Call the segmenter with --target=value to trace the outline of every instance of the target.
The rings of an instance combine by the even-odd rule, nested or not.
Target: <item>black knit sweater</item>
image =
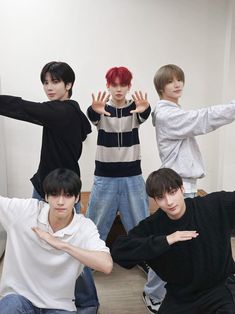
[[[140,222],[139,225],[132,229],[127,236],[119,238],[113,246],[112,254],[113,260],[125,268],[130,268],[140,262],[145,260],[150,266],[163,280],[167,282],[166,288],[168,294],[172,295],[184,301],[191,301],[198,298],[204,291],[224,281],[230,274],[235,272],[235,266],[232,256],[230,239],[232,230],[235,226],[235,192],[216,192],[203,197],[197,197],[193,199],[186,199],[186,212],[179,220],[171,220],[160,208],[155,214]],[[178,242],[172,245],[167,244],[166,236],[178,230],[196,230],[199,234],[198,238],[188,241]]]

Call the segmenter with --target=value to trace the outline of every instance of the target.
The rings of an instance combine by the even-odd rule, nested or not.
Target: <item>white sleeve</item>
[[[6,231],[9,226],[15,222],[29,211],[29,210],[32,211],[33,207],[38,201],[35,199],[27,199],[9,198],[0,196],[0,221],[5,229]]]
[[[222,126],[230,123],[235,120],[235,100],[229,104],[225,105],[217,105],[206,108],[195,110],[184,110],[179,107],[168,108],[163,111],[157,111],[154,113],[155,117],[155,125],[165,133],[172,139],[182,139],[187,137],[191,137],[208,133]]]
[[[84,249],[107,252],[109,253],[109,249],[106,245],[104,241],[101,239],[97,228],[93,221],[87,218],[86,219],[86,241]]]

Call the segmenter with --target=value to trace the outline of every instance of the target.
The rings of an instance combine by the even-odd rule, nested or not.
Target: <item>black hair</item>
[[[63,168],[59,168],[50,172],[45,178],[43,182],[43,188],[45,195],[58,195],[62,193],[77,197],[80,193],[82,184],[80,179],[78,175],[74,172],[71,170]]]
[[[153,198],[159,197],[164,195],[166,192],[170,192],[175,189],[177,189],[177,190],[183,186],[182,177],[181,179],[180,175],[173,170],[169,168],[161,168],[156,171],[152,172],[148,177],[146,181],[146,191],[149,196]]]
[[[52,79],[60,81],[63,81],[66,86],[69,82],[72,85],[68,92],[69,98],[72,96],[72,89],[75,79],[75,74],[73,70],[67,63],[63,62],[52,61],[52,62],[47,63],[43,68],[40,75],[41,82],[44,84],[46,75],[48,73],[51,75]]]

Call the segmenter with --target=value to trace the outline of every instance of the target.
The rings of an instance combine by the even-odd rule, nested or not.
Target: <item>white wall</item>
[[[47,61],[56,60],[68,62],[75,70],[77,76],[73,97],[79,101],[84,112],[91,102],[91,93],[105,89],[105,73],[110,67],[124,65],[134,73],[133,90],[140,89],[148,92],[150,102],[153,107],[158,98],[152,82],[154,74],[159,67],[167,63],[175,63],[184,69],[186,76],[185,91],[181,103],[185,108],[197,108],[227,101],[232,97],[231,93],[226,94],[223,84],[226,80],[225,61],[229,51],[234,51],[235,47],[228,47],[230,26],[234,35],[234,16],[231,17],[231,6],[234,11],[234,0],[199,0],[195,1],[183,0],[98,0],[20,0],[0,1],[0,36],[1,40],[0,59],[0,74],[2,78],[2,93],[13,94],[30,100],[41,101],[45,100],[39,78],[41,68]],[[39,159],[41,140],[41,127],[5,118],[4,124],[5,129],[8,189],[8,195],[29,196],[32,189],[29,179],[36,170]],[[227,175],[233,173],[235,168],[231,152],[234,153],[233,145],[226,145],[227,136],[224,132],[233,133],[234,124],[224,131],[217,131],[199,138],[199,140],[207,171],[207,177],[199,182],[200,187],[211,191],[226,184],[227,188],[233,189],[234,182],[226,180]],[[156,146],[154,130],[150,119],[141,127],[142,161],[143,172],[145,179],[150,172],[158,168],[160,163]],[[83,154],[80,161],[83,183],[83,190],[90,190],[93,178],[96,138],[96,131],[93,127],[93,132],[85,142]],[[233,69],[230,75],[234,73],[234,59],[230,58]],[[228,169],[222,163],[230,161]],[[233,23],[228,23],[229,16]]]
[[[220,159],[219,168],[218,187],[227,190],[234,189],[235,185],[235,176],[233,175],[235,166],[235,162],[234,155],[235,151],[234,147],[235,139],[235,128],[233,123],[227,127],[222,129],[220,132]],[[228,28],[227,26],[226,47],[224,63],[224,75],[223,98],[225,99],[229,97],[235,99],[235,81],[234,77],[235,69],[235,1],[230,1],[229,6],[227,22]]]
[[[6,166],[5,145],[5,135],[3,121],[4,117],[0,117],[0,146],[1,144],[0,153],[0,195],[6,196],[7,194],[7,177]],[[1,78],[0,80],[0,94],[1,92]],[[2,251],[0,248],[0,258],[2,254]],[[0,225],[0,235],[2,229]]]

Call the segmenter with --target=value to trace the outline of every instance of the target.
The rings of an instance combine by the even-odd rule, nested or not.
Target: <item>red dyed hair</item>
[[[115,82],[117,78],[120,80],[120,84],[123,85],[130,85],[132,78],[132,73],[125,67],[114,67],[110,69],[109,69],[105,77],[108,85],[115,85]]]

